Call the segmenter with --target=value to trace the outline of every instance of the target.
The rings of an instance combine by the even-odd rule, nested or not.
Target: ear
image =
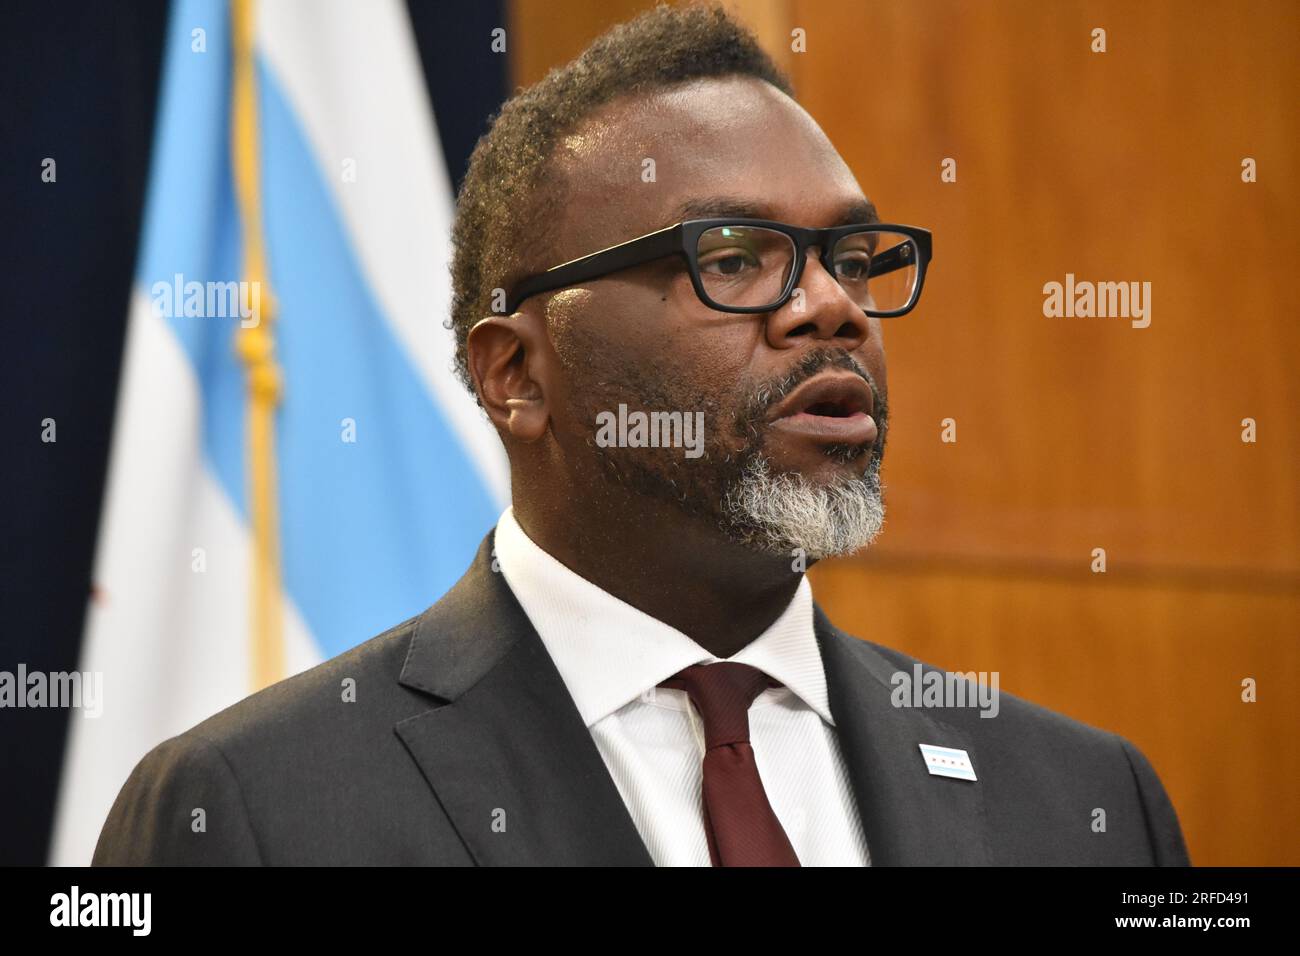
[[[529,311],[521,311],[509,316],[489,315],[475,324],[467,337],[467,362],[474,383],[488,416],[497,427],[520,441],[531,442],[545,435],[550,417],[544,380],[546,364],[542,358],[545,338],[540,319]]]

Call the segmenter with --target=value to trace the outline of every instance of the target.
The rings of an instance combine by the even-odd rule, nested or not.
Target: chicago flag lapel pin
[[[929,774],[973,781],[977,779],[968,754],[965,750],[949,748],[930,744],[918,744]]]

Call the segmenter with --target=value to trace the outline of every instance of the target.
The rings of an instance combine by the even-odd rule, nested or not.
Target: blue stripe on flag
[[[270,279],[279,307],[274,331],[286,389],[278,420],[281,533],[286,586],[325,656],[332,656],[430,604],[461,575],[498,514],[491,496],[397,339],[361,274],[344,227],[299,126],[270,73],[259,65],[264,212]],[[241,246],[228,157],[229,42],[225,14],[194,0],[182,0],[171,19],[139,277],[144,292],[180,272],[186,281],[238,280]],[[169,321],[195,368],[204,399],[204,452],[225,490],[247,522],[244,456],[246,397],[243,371],[232,348],[239,318],[173,316]],[[197,25],[207,30],[207,53],[190,52],[190,30]],[[356,420],[356,444],[341,441],[341,419]]]

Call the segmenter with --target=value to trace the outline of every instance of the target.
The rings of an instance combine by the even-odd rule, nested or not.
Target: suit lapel
[[[492,571],[492,533],[487,534],[468,573],[419,619],[399,682],[446,702],[397,724],[396,729],[478,865],[654,865],[589,732],[541,640],[500,573]]]
[[[981,783],[929,774],[918,746],[923,743],[966,750],[978,776],[983,768],[966,732],[941,718],[941,711],[893,706],[891,675],[899,669],[867,642],[838,631],[820,608],[815,606],[815,628],[826,674],[830,707],[857,800],[873,865],[987,865],[989,861]]]

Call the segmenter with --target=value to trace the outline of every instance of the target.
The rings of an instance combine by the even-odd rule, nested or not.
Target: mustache
[[[859,376],[870,388],[873,399],[873,415],[880,433],[876,443],[882,447],[888,420],[887,402],[870,372],[845,349],[823,349],[810,351],[784,376],[761,384],[752,391],[737,417],[737,433],[755,440],[759,438],[769,410],[805,381],[827,369],[843,369]]]

